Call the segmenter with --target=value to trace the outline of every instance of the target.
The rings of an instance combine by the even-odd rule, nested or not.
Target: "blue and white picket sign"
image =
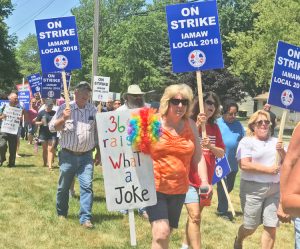
[[[213,176],[212,184],[215,184],[228,175],[231,171],[231,169],[229,163],[225,154],[223,158],[216,158],[216,163],[215,172]]]
[[[3,107],[9,103],[9,100],[0,100],[0,109],[1,111]]]
[[[167,20],[171,55],[172,59],[173,71],[177,73],[193,71],[199,71],[222,68],[224,67],[218,17],[217,4],[215,0],[210,1],[186,3],[182,4],[170,5],[166,7]]]
[[[269,96],[268,103],[279,107],[300,112],[300,47],[280,41],[279,41],[277,45],[277,49],[274,64],[272,79],[269,92]]]
[[[18,99],[21,107],[25,109],[25,110],[29,110],[30,106],[30,91],[18,91]]]
[[[59,99],[61,94],[61,88],[62,82],[61,73],[49,73],[47,74],[43,74],[42,81],[42,86],[41,97],[44,98]]]
[[[80,49],[78,39],[75,16],[70,16],[68,17],[63,17],[48,19],[39,20],[35,20],[36,31],[37,35],[39,49],[42,69],[42,73],[46,73],[65,70],[66,71],[70,71],[74,69],[78,69],[82,68],[80,54]]]
[[[36,93],[41,91],[42,79],[41,75],[38,73],[30,75],[27,78],[28,81],[31,89],[32,94],[34,95]]]

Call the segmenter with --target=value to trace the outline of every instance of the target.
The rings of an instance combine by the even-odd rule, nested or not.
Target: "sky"
[[[13,12],[6,21],[9,28],[9,34],[15,33],[18,38],[18,41],[22,40],[27,37],[28,34],[31,33],[36,34],[34,20],[42,19],[46,19],[56,17],[71,16],[71,8],[79,6],[79,0],[11,0],[15,10]]]

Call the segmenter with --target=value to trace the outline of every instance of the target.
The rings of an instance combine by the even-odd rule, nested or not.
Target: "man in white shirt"
[[[125,102],[122,106],[117,109],[117,111],[124,110],[139,108],[144,107],[145,105],[145,98],[144,100],[145,93],[141,91],[140,87],[137,85],[129,85],[128,88],[127,93],[124,93],[123,96]]]

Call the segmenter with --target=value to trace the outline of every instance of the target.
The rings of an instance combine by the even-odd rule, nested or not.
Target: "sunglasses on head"
[[[268,120],[260,120],[254,123],[259,126],[261,126],[264,122],[265,125],[269,125],[270,123],[270,121]]]
[[[215,106],[215,102],[208,100],[207,100],[204,102],[208,105],[213,106],[211,105]]]
[[[189,102],[188,99],[179,99],[173,98],[169,100],[170,103],[174,105],[179,105],[180,103],[185,106],[187,106]]]

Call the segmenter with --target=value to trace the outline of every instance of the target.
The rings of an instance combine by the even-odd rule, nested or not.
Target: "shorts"
[[[169,226],[172,228],[178,228],[178,225],[181,212],[184,202],[185,198],[185,194],[183,194],[171,195],[158,192],[156,192],[157,194],[157,204],[153,206],[150,206],[146,207],[147,215],[148,213],[150,223],[157,220],[166,219],[169,221]]]
[[[194,203],[200,203],[199,188],[197,188],[193,186],[190,185],[187,193],[186,194],[185,200],[184,202],[185,204]]]
[[[277,215],[277,210],[279,203],[280,194],[279,187],[279,183],[263,183],[251,181],[248,181],[241,179],[240,188],[240,193],[241,207],[244,214],[244,227],[247,229],[255,229],[261,224],[267,227],[278,227],[279,221]]]
[[[28,133],[32,135],[34,135],[35,134],[37,129],[35,128],[37,128],[35,124],[30,124],[29,122],[28,127]]]
[[[38,136],[40,142],[48,141],[52,141],[53,143],[56,142],[57,137],[56,134],[57,133],[52,133],[48,134],[39,134],[39,138]]]

